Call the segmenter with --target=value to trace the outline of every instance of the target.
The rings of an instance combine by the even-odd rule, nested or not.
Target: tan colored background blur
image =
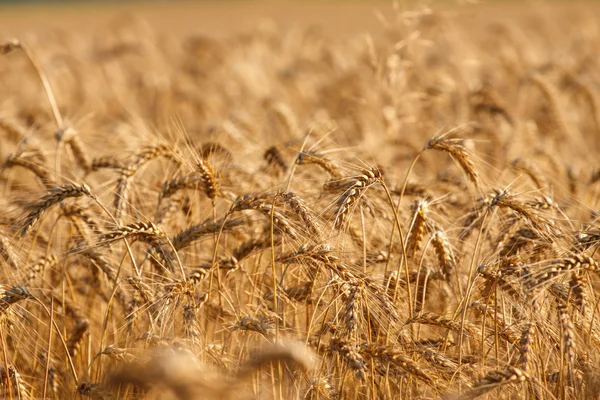
[[[273,21],[280,27],[315,25],[321,27],[329,36],[341,38],[365,31],[375,34],[382,31],[383,24],[377,14],[387,16],[393,14],[393,3],[389,1],[348,1],[286,0],[276,1],[209,0],[203,1],[135,2],[111,2],[31,4],[3,5],[0,9],[0,38],[5,39],[34,31],[38,33],[57,28],[69,31],[87,31],[101,28],[120,15],[137,15],[150,23],[155,30],[170,32],[177,35],[192,33],[220,37],[252,28],[267,20]],[[442,8],[458,10],[461,18],[470,23],[482,23],[494,19],[513,18],[533,9],[543,11],[545,7],[541,1],[505,1],[483,2],[473,5],[466,1],[454,0],[441,3]],[[599,2],[583,2],[584,6],[595,12],[600,10]],[[571,8],[576,1],[561,2],[558,7]]]

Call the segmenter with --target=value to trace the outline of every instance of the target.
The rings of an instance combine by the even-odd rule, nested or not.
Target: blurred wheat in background
[[[137,17],[115,18],[102,29],[87,32],[64,29],[6,37],[0,48],[0,392],[6,399],[380,399],[596,399],[600,398],[599,226],[600,176],[600,32],[594,6],[521,5],[514,18],[495,17],[503,5],[464,5],[448,2],[432,8],[416,2],[399,6],[385,3],[369,17],[378,23],[378,31],[330,36],[325,28],[267,23],[225,35],[175,35]]]

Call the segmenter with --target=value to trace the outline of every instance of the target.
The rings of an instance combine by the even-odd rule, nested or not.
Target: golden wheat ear
[[[430,139],[425,148],[426,150],[430,149],[444,152],[448,154],[458,163],[471,182],[478,186],[479,182],[479,174],[475,167],[470,154],[462,143],[462,139],[452,139],[441,137]]]
[[[21,236],[27,235],[48,209],[68,198],[75,198],[83,196],[86,196],[92,199],[96,198],[94,194],[91,191],[90,187],[85,184],[66,184],[52,188],[48,192],[48,193],[36,201],[31,203],[27,207],[27,214],[24,219],[21,228]]]
[[[200,159],[197,163],[197,169],[204,185],[203,189],[207,196],[212,200],[214,200],[217,194],[218,190],[218,181],[215,173],[213,169],[209,163],[205,159]]]

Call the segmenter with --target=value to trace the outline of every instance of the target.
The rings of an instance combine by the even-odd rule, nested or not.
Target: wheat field
[[[66,28],[8,37],[0,45],[0,389],[5,399],[464,399],[600,399],[600,254],[600,163],[600,20],[590,4],[568,7],[535,2],[504,19],[495,13],[502,5],[443,4],[432,8],[416,2],[388,7],[374,14],[378,29],[335,36],[313,25],[282,26],[266,22],[225,35],[167,34],[149,21],[131,15],[111,20],[102,29],[80,32]]]

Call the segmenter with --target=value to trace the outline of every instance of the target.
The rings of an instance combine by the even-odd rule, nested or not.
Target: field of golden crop
[[[7,399],[600,399],[600,15],[593,4],[495,3],[490,5],[446,3],[430,8],[419,2],[155,5],[111,18],[108,10],[50,8],[36,13],[23,7],[8,9],[0,18],[0,395]],[[258,23],[261,13],[276,21]]]

